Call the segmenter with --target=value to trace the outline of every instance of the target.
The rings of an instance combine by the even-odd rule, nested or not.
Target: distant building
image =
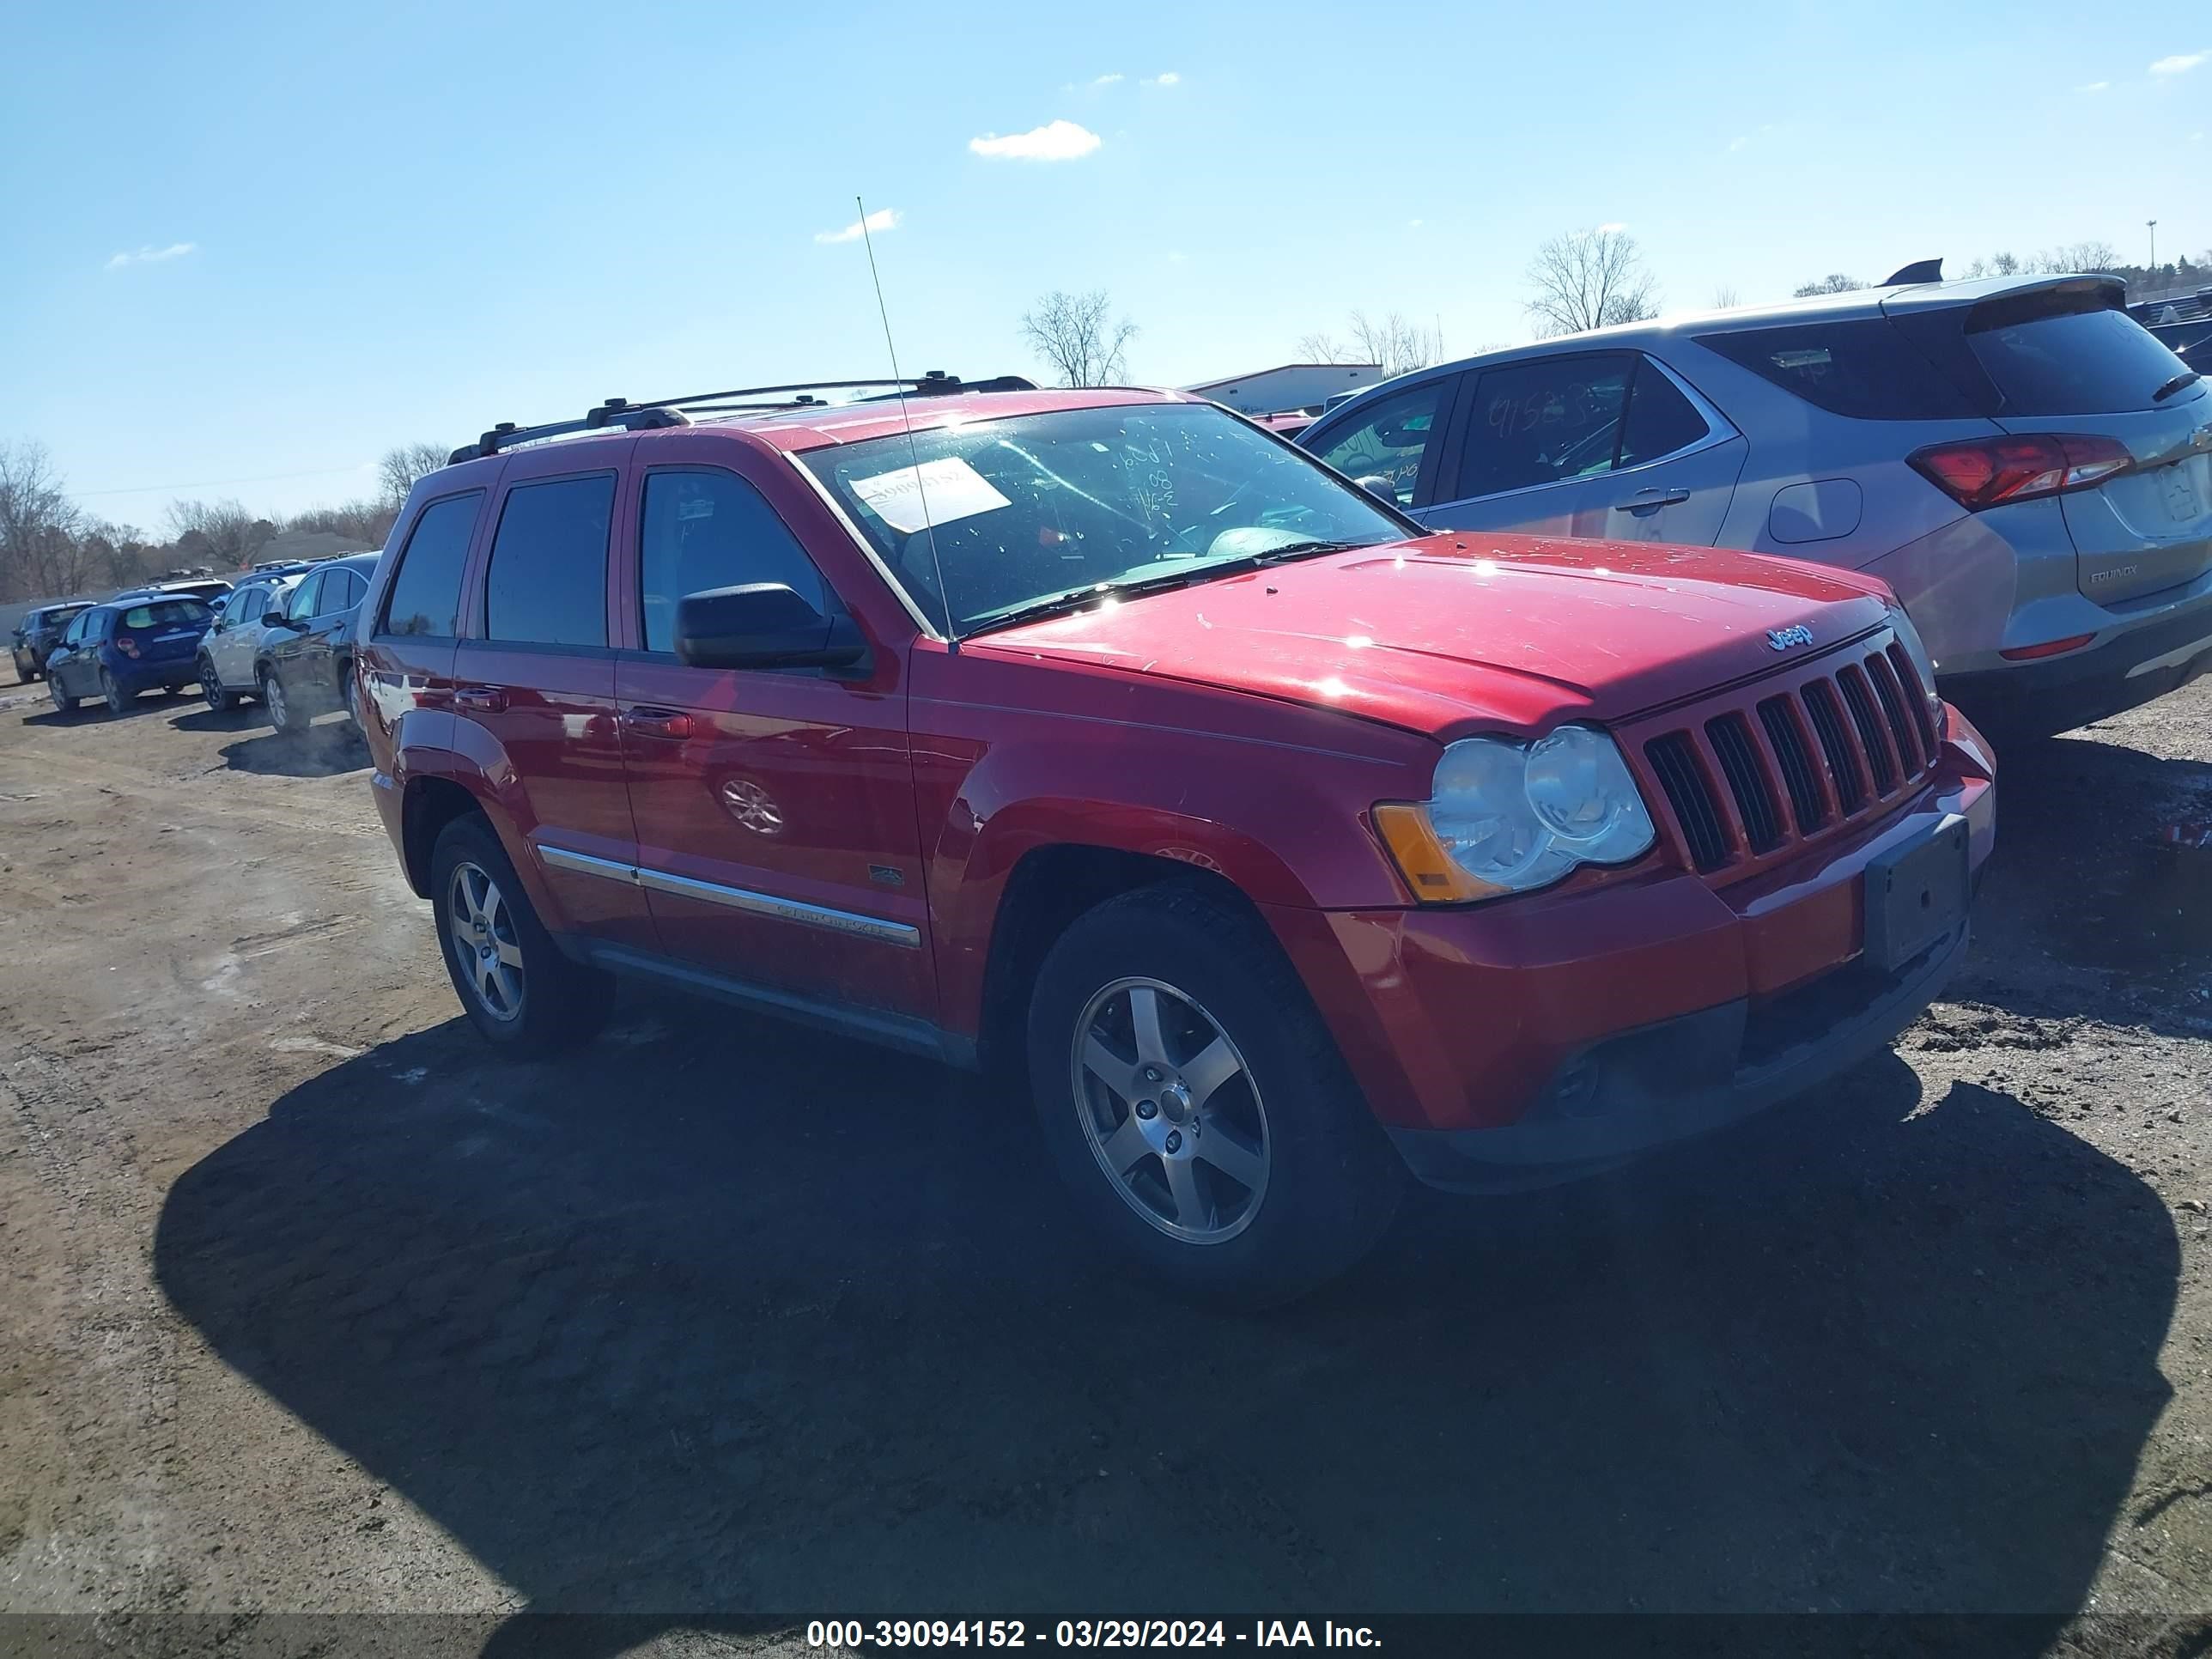
[[[254,550],[250,558],[252,563],[299,561],[317,561],[381,550],[376,544],[345,537],[336,532],[297,531],[281,532]]]
[[[1184,390],[1247,415],[1256,416],[1303,410],[1317,415],[1330,397],[1370,385],[1384,378],[1381,366],[1374,364],[1295,363],[1271,368],[1247,374],[1186,386]]]

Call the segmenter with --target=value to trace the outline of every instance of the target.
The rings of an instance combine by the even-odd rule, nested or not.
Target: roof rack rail
[[[776,410],[828,404],[812,393],[830,391],[872,392],[872,401],[911,395],[944,395],[963,392],[1002,392],[1035,390],[1034,383],[1017,375],[1003,375],[979,382],[963,382],[959,377],[933,369],[921,378],[823,380],[751,386],[635,403],[611,397],[579,419],[525,427],[506,421],[484,432],[476,442],[453,451],[448,465],[493,455],[529,441],[611,428],[646,430],[690,424],[685,410],[705,414]],[[774,398],[778,393],[798,394],[789,398]]]

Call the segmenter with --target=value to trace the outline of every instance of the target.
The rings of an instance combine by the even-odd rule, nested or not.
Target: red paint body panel
[[[425,501],[473,486],[489,491],[471,559],[462,642],[392,639],[365,624],[358,658],[380,811],[398,842],[424,781],[453,781],[479,800],[551,927],[629,943],[757,983],[934,1024],[957,1053],[981,1033],[986,977],[1011,872],[1033,850],[1089,846],[1184,865],[1231,884],[1255,905],[1297,969],[1377,1116],[1404,1127],[1474,1127],[1511,1122],[1568,1056],[1611,1034],[1743,998],[1756,1003],[1852,960],[1864,943],[1861,876],[1869,860],[1949,811],[1968,817],[1976,865],[1990,849],[1995,805],[1987,745],[1954,714],[1921,772],[1869,807],[1760,853],[1728,805],[1730,866],[1700,876],[1640,747],[1651,736],[1791,688],[1842,650],[1880,650],[1887,590],[1852,573],[1714,550],[1454,534],[1311,558],[981,636],[954,650],[939,640],[794,459],[805,449],[896,434],[905,416],[893,403],[552,443],[448,469],[420,484],[393,534],[397,547]],[[1583,870],[1548,891],[1474,906],[1416,908],[1370,824],[1375,802],[1424,799],[1443,743],[1480,730],[1537,733],[1571,719],[1615,726],[1661,833],[1654,852],[1622,870]],[[753,483],[805,548],[869,641],[856,672],[696,670],[641,648],[637,536],[642,474],[665,466],[724,466]],[[623,473],[609,567],[610,650],[566,657],[482,643],[477,598],[501,490],[515,481],[607,466]],[[532,850],[545,842],[653,872],[913,930],[898,944],[595,877],[549,874]],[[1188,398],[1115,390],[917,398],[908,406],[915,425]],[[505,686],[504,713],[455,708],[456,686]],[[1785,657],[1768,633],[1802,626],[1815,649]],[[393,576],[386,559],[367,601],[373,618]]]

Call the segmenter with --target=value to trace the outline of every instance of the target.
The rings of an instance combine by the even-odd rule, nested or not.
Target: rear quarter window
[[[1697,336],[1695,343],[1826,412],[1858,419],[1899,421],[1970,418],[1978,413],[1963,394],[1938,372],[1886,319],[1866,317]]]
[[[419,515],[401,551],[385,611],[384,632],[391,635],[449,639],[457,637],[465,568],[483,494],[477,491],[432,502]]]

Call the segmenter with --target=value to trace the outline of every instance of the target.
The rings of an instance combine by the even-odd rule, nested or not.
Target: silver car
[[[247,697],[261,695],[257,673],[257,649],[264,628],[264,617],[281,607],[283,599],[300,582],[300,574],[248,576],[224,599],[198,649],[199,679],[208,707],[217,712],[227,712]]]
[[[1736,547],[1863,569],[1884,578],[1902,598],[1936,659],[1943,693],[1996,733],[2021,737],[2063,731],[2165,693],[2212,665],[2212,389],[2123,309],[2124,286],[2114,278],[2066,276],[1912,284],[1600,330],[1426,369],[1364,391],[1304,429],[1297,443],[1435,527]]]

